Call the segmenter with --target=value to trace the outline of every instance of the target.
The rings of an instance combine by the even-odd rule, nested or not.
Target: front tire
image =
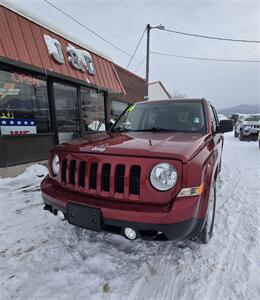
[[[211,238],[213,234],[213,230],[215,218],[216,200],[216,182],[215,179],[212,185],[209,198],[208,209],[206,218],[205,223],[201,232],[199,236],[199,242],[203,244],[207,244]]]
[[[240,131],[239,137],[240,141],[245,141],[245,138],[242,131]]]

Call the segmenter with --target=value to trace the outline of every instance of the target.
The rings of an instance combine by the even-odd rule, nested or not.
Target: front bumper
[[[55,214],[60,210],[67,216],[67,205],[71,202],[92,207],[99,208],[102,215],[102,226],[101,230],[122,234],[122,228],[129,227],[137,231],[137,236],[146,239],[164,239],[173,240],[183,238],[191,235],[199,221],[196,218],[199,208],[200,202],[200,197],[192,197],[182,198],[175,200],[171,207],[145,204],[124,203],[111,200],[106,200],[91,198],[88,196],[66,190],[54,184],[50,178],[46,177],[43,181],[41,186],[43,201],[45,204],[45,208]]]
[[[258,135],[258,134],[260,130],[256,128],[252,128],[247,130],[245,129],[243,129],[243,134],[244,136],[249,138],[253,138],[257,139]]]
[[[169,224],[151,224],[147,223],[131,222],[122,220],[118,220],[108,219],[103,218],[102,223],[101,230],[117,234],[124,235],[123,230],[126,226],[135,230],[137,235],[137,238],[141,238],[147,240],[176,240],[181,239],[187,237],[196,237],[200,231],[203,226],[204,222],[203,218],[199,220],[195,219],[192,219],[177,223]],[[56,216],[58,211],[62,211],[64,215],[65,219],[67,219],[67,208],[61,207],[45,199],[44,200],[45,205],[44,209],[49,211]]]

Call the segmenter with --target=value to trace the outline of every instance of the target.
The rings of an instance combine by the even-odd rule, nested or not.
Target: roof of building
[[[59,33],[54,32],[47,28],[20,13],[13,9],[9,9],[9,5],[0,5],[0,17],[1,21],[0,32],[0,57],[3,57],[8,62],[30,68],[33,67],[37,68],[37,71],[52,75],[65,77],[65,79],[78,81],[88,85],[115,93],[125,93],[124,89],[116,71],[113,62],[97,52],[93,52],[87,47],[80,43],[75,43],[71,40],[69,40]],[[44,35],[46,35],[53,39],[57,39],[61,46],[65,54],[69,44],[81,50],[86,50],[91,53],[92,59],[96,69],[96,73],[92,75],[77,69],[73,67],[67,55],[64,55],[64,63],[59,63],[52,58],[48,51]]]
[[[122,66],[115,63],[114,64],[115,66],[119,68],[128,73],[129,73],[130,76],[132,76],[136,77],[141,80],[145,82],[146,82],[145,78],[144,78],[140,76],[135,73],[134,73],[123,67]]]
[[[170,94],[160,80],[157,81],[149,82],[149,85],[159,84],[164,91],[170,99],[171,98],[172,98]]]
[[[16,2],[5,0],[3,4],[2,2],[0,5],[4,6],[18,14],[43,27],[51,31],[80,46],[83,48],[87,49],[93,53],[94,53],[112,62],[112,58],[106,54],[103,53],[90,46],[81,40],[80,40],[69,34],[60,27],[56,25],[52,24],[48,22],[42,18],[18,6]]]

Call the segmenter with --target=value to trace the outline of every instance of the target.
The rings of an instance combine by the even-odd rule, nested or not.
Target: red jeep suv
[[[56,215],[61,215],[71,224],[95,231],[107,231],[124,235],[128,239],[142,238],[147,239],[178,239],[186,237],[195,239],[203,243],[207,243],[212,235],[214,222],[216,199],[216,179],[221,167],[221,157],[223,145],[223,137],[222,133],[233,130],[233,120],[221,120],[219,123],[214,106],[204,99],[175,99],[167,100],[140,102],[132,105],[126,109],[109,131],[98,133],[89,134],[71,142],[55,146],[51,152],[49,160],[49,175],[41,182],[41,188],[45,209]]]

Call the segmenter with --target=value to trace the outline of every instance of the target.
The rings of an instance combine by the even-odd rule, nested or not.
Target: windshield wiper
[[[114,128],[113,127],[112,132],[126,132],[133,131],[126,128],[118,127],[119,128]]]
[[[151,127],[153,128],[144,129],[140,129],[134,130],[133,131],[137,132],[141,131],[139,132],[176,132],[176,130],[174,129],[170,129],[158,127]]]

